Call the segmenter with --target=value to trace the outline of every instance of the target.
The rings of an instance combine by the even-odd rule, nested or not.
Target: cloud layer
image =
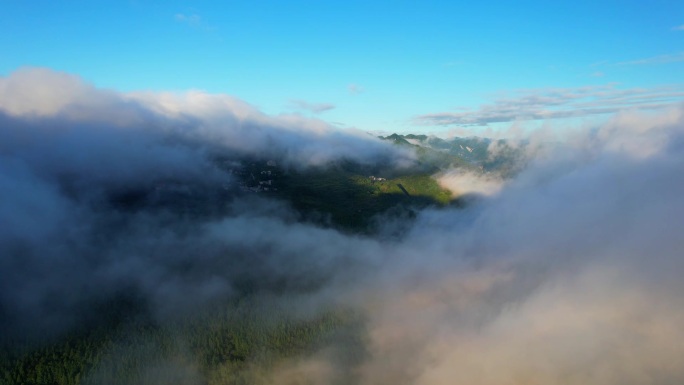
[[[386,273],[389,282],[373,305],[374,325],[370,330],[374,357],[363,369],[370,383],[445,384],[457,383],[486,384],[678,383],[684,376],[679,356],[683,350],[676,341],[682,337],[684,288],[675,274],[684,267],[681,251],[684,244],[677,234],[682,225],[684,184],[678,176],[684,166],[682,110],[657,118],[625,114],[598,130],[578,134],[566,142],[567,148],[541,155],[525,172],[489,199],[476,203],[466,210],[424,212],[403,244],[407,263],[396,263],[397,271]]]
[[[367,355],[363,362],[348,367],[329,353],[335,346],[281,368],[283,375],[269,377],[274,384],[309,373],[322,383],[333,383],[351,372],[359,384],[676,384],[684,381],[682,338],[684,334],[683,238],[680,233],[684,219],[684,108],[678,107],[651,113],[623,112],[598,129],[569,132],[562,145],[536,152],[527,169],[489,195],[463,208],[421,211],[414,222],[404,223],[401,238],[355,236],[301,222],[297,214],[280,203],[234,195],[222,188],[232,180],[211,159],[220,152],[276,158],[294,165],[324,164],[341,159],[402,163],[411,157],[364,136],[336,131],[322,122],[295,117],[270,117],[233,98],[200,93],[127,95],[95,89],[74,77],[45,70],[27,70],[0,81],[0,197],[0,223],[9,224],[0,234],[0,312],[3,328],[66,328],[83,320],[89,310],[107,299],[134,291],[161,318],[253,289],[301,299],[309,314],[333,303],[350,306],[365,314]],[[147,193],[144,206],[125,205],[139,189]],[[560,104],[573,96],[556,95]],[[167,211],[166,199],[177,207]]]
[[[309,267],[303,263],[301,273],[288,274],[307,253],[308,244],[327,239],[345,249],[345,237],[334,232],[295,224],[297,215],[279,203],[255,201],[239,195],[238,183],[227,169],[238,159],[273,160],[285,168],[322,167],[340,161],[393,165],[412,164],[413,155],[363,133],[337,130],[321,121],[294,116],[267,116],[240,100],[227,96],[193,92],[182,94],[139,93],[125,94],[95,88],[75,76],[44,69],[23,69],[0,80],[0,195],[0,223],[4,224],[0,237],[0,320],[6,328],[23,325],[35,330],[68,327],[78,320],[79,309],[96,308],[95,304],[132,291],[141,291],[145,302],[153,303],[155,309],[201,303],[244,290],[248,282],[259,282],[266,288],[289,282],[285,277],[299,277],[294,286],[308,287],[328,276],[323,265],[340,263],[345,259],[326,247],[315,253],[319,270],[304,274]],[[285,237],[268,240],[271,232]],[[257,254],[261,257],[259,264],[251,261]],[[300,241],[287,247],[288,239]],[[263,253],[273,247],[278,253]],[[188,271],[180,267],[196,266]]]

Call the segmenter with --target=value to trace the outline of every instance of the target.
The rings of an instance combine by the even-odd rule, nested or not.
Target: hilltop
[[[522,156],[523,147],[515,146],[505,139],[495,139],[479,137],[455,137],[446,139],[433,136],[409,134],[403,135],[395,134],[379,138],[393,143],[400,146],[414,147],[419,157],[419,162],[427,167],[431,167],[434,172],[454,168],[462,168],[472,171],[486,173],[495,173],[505,177],[511,177],[523,167]]]

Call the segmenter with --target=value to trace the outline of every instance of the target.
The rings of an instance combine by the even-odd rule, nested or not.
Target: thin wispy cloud
[[[174,17],[176,21],[183,23],[185,23],[192,26],[199,26],[202,20],[200,16],[196,14],[191,14],[177,13]]]
[[[446,68],[453,67],[465,64],[465,61],[461,60],[455,60],[457,61],[452,61],[444,63],[442,66]]]
[[[595,62],[589,65],[589,67],[599,67],[604,66],[610,64],[608,60],[602,60]]]
[[[590,64],[589,67],[594,68],[620,67],[633,66],[647,66],[660,65],[680,62],[684,62],[684,52],[665,54],[649,57],[618,61],[612,61],[604,60]],[[684,25],[679,27],[675,27],[671,30],[684,30]]]
[[[194,12],[190,12],[186,13],[177,13],[173,16],[176,22],[193,28],[199,30],[207,32],[214,32],[218,29],[215,26],[210,24],[203,18],[198,14]]]
[[[652,57],[622,62],[615,64],[619,66],[642,65],[652,65],[665,64],[679,62],[684,62],[684,52],[673,54],[668,54]]]
[[[317,114],[334,109],[336,106],[330,103],[312,103],[302,100],[290,100],[289,107],[293,109],[304,110]]]
[[[348,91],[352,94],[358,94],[364,92],[365,89],[361,86],[353,83],[348,86]]]
[[[665,87],[648,89],[638,88],[621,90],[612,85],[586,87],[550,89],[526,90],[517,91],[510,95],[501,96],[490,103],[473,110],[458,108],[453,111],[432,113],[420,115],[412,119],[416,125],[444,125],[483,126],[493,123],[504,123],[516,121],[570,118],[615,113],[624,110],[637,110],[658,109],[671,106],[676,103],[684,100],[684,87]]]
[[[684,31],[684,24],[681,25],[673,27],[672,28],[673,31]]]

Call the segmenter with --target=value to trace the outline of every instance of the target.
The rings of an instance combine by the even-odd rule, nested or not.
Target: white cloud
[[[167,135],[188,140],[198,141],[209,146],[219,146],[231,151],[253,155],[279,157],[285,162],[300,166],[324,164],[345,158],[358,160],[362,162],[376,162],[378,156],[402,162],[411,162],[413,155],[407,150],[401,150],[368,134],[353,129],[341,130],[323,121],[294,115],[269,116],[243,101],[228,95],[211,94],[201,91],[191,91],[184,93],[167,93],[159,92],[125,93],[98,89],[73,75],[49,70],[28,68],[20,70],[0,80],[0,111],[23,119],[27,116],[37,116],[47,119],[57,119],[61,122],[78,122],[101,126],[115,125],[129,129],[151,132],[157,130],[156,135]],[[325,105],[311,105],[321,111],[332,107]]]
[[[61,72],[57,72],[43,68],[24,68],[16,71],[6,78],[0,78],[0,108],[8,113],[18,115],[31,115],[44,116],[53,115],[63,110],[70,105],[82,105],[93,106],[109,104],[114,104],[120,100],[115,93],[104,90],[99,91],[83,81],[78,76]]]
[[[457,169],[447,171],[436,176],[436,178],[441,186],[452,192],[455,196],[459,196],[471,194],[490,196],[499,192],[503,187],[504,182],[501,178],[491,175],[484,175]]]
[[[679,342],[684,336],[684,288],[677,273],[684,267],[680,251],[684,244],[677,230],[682,226],[684,184],[678,176],[684,171],[684,116],[682,108],[674,108],[663,114],[622,113],[602,128],[574,133],[575,137],[560,149],[545,154],[498,193],[462,211],[424,211],[401,244],[403,260],[394,255],[382,275],[373,278],[384,283],[378,293],[365,292],[371,321],[369,332],[371,358],[362,367],[363,384],[384,383],[438,385],[458,383],[479,384],[611,384],[680,383],[684,378],[684,371],[678,359],[684,352]]]
[[[312,103],[302,100],[291,100],[290,103],[290,107],[296,109],[305,110],[316,114],[331,110],[335,108],[335,105],[330,103]]]
[[[626,110],[644,110],[665,108],[684,100],[684,87],[672,87],[619,89],[614,85],[610,85],[573,88],[522,90],[513,92],[512,95],[505,94],[490,104],[483,105],[474,110],[464,110],[460,108],[458,112],[440,112],[421,115],[414,118],[414,123],[426,125],[445,125],[482,126],[492,123],[501,123],[530,120],[540,120],[579,117],[603,114],[612,114]]]
[[[218,30],[217,27],[209,23],[202,17],[196,13],[178,13],[174,15],[174,19],[179,23],[184,24],[195,29],[200,30],[206,32],[215,32]]]
[[[198,26],[202,21],[201,17],[199,15],[195,14],[191,14],[177,13],[174,17],[176,21],[189,24],[189,25],[194,26]]]
[[[301,317],[313,317],[341,303],[363,318],[362,334],[353,341],[364,346],[362,355],[333,354],[349,341],[332,338],[333,347],[295,362],[276,362],[275,380],[334,383],[344,376],[358,384],[503,384],[598,385],[675,384],[684,383],[684,283],[681,279],[684,217],[684,108],[620,112],[603,126],[569,133],[563,145],[538,155],[526,170],[495,193],[467,207],[421,210],[400,237],[388,239],[353,235],[296,221],[296,216],[274,202],[239,200],[228,217],[171,221],[168,213],[139,215],[108,209],[98,193],[108,186],[139,186],[172,179],[212,186],[225,182],[207,157],[214,145],[222,151],[275,154],[305,162],[317,157],[331,161],[351,154],[367,160],[395,150],[357,133],[334,130],[322,121],[289,116],[268,116],[236,98],[199,92],[126,94],[96,89],[73,76],[44,70],[23,70],[0,80],[0,223],[12,224],[0,234],[0,303],[7,314],[56,327],[49,316],[61,311],[72,317],[92,311],[92,304],[130,288],[155,314],[163,308],[172,315],[232,293],[247,276],[267,289],[273,283],[272,301]],[[627,103],[652,98],[649,93],[607,87],[533,92],[500,103],[509,107],[593,103],[585,96],[604,93],[600,102]],[[296,287],[298,300],[282,293],[283,288]]]
[[[620,62],[615,65],[621,66],[642,65],[653,65],[666,64],[680,62],[684,61],[684,52],[673,54],[668,54],[652,57],[635,60]]]

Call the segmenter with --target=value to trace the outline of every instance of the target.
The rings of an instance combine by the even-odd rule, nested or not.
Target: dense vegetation
[[[290,173],[283,178],[283,187],[279,195],[290,201],[301,212],[316,212],[325,214],[330,224],[344,229],[356,231],[366,231],[374,216],[387,212],[390,208],[401,208],[406,209],[431,205],[443,205],[448,204],[452,194],[439,186],[436,181],[426,174],[405,175],[393,178],[384,178],[372,175],[366,176],[341,169],[333,172],[329,170],[302,173],[296,172]]]
[[[322,167],[313,167],[302,170],[294,168],[286,168],[270,165],[265,160],[252,160],[243,162],[234,173],[241,181],[243,191],[284,201],[296,209],[305,219],[314,221],[318,224],[356,233],[369,233],[378,216],[388,213],[390,209],[406,212],[431,205],[442,206],[449,204],[453,197],[449,191],[441,187],[431,175],[439,169],[419,162],[415,167],[400,169],[390,167],[368,166],[348,162]]]
[[[334,342],[337,347],[344,346],[344,351],[337,352],[339,364],[352,366],[360,360],[364,354],[360,319],[348,311],[332,310],[310,317],[296,315],[284,306],[286,302],[246,296],[240,300],[217,306],[200,314],[184,315],[170,320],[156,321],[145,316],[126,320],[104,320],[96,327],[67,334],[47,344],[4,340],[0,352],[0,382],[7,385],[60,384],[253,384],[265,382],[280,362],[306,356]]]

